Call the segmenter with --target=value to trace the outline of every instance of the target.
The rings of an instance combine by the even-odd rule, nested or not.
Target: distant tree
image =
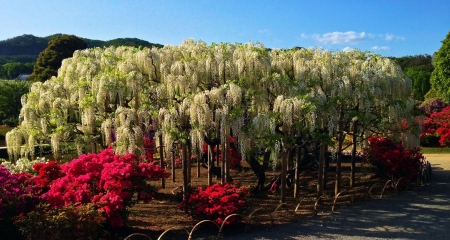
[[[425,70],[423,66],[414,66],[412,67],[408,67],[404,72],[413,82],[413,89],[414,99],[416,100],[423,101],[424,99],[425,94],[429,91],[431,87],[430,78],[432,71]]]
[[[47,47],[44,51],[40,53],[30,78],[32,82],[43,82],[49,79],[53,76],[57,76],[57,71],[61,66],[63,60],[73,56],[74,51],[87,48],[86,42],[82,39],[73,35],[58,35],[50,40]]]
[[[442,42],[442,45],[439,50],[435,53],[434,60],[434,69],[431,75],[431,79],[430,79],[432,86],[437,92],[438,95],[448,102],[450,102],[450,31]]]
[[[0,41],[0,55],[36,55],[36,56],[46,48],[48,44],[48,40],[42,38],[27,34],[19,36],[9,39]]]
[[[155,47],[161,48],[164,46],[160,44],[151,43],[147,41],[136,38],[115,38],[117,39],[110,40],[105,42],[103,46],[107,47],[110,46],[117,46],[115,47],[122,46],[141,47],[146,47],[150,48]]]
[[[21,96],[29,92],[29,81],[7,80],[0,80],[0,117],[1,123],[11,125],[16,125],[18,122],[20,110],[22,106],[21,103]]]
[[[17,78],[20,74],[24,73],[28,73],[28,74],[32,72],[34,64],[32,63],[9,62],[1,66],[0,67],[0,79],[13,79]]]
[[[400,65],[402,69],[406,76],[407,76],[412,80],[413,84],[413,92],[415,100],[424,101],[424,95],[429,91],[431,87],[430,78],[432,72],[434,68],[432,64],[432,56],[426,54],[424,55],[406,56],[398,58],[394,58],[395,62]]]

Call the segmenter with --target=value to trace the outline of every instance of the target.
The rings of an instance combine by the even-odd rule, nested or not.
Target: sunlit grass
[[[431,147],[421,147],[421,152],[424,154],[450,154],[450,148]]]
[[[5,136],[7,132],[13,129],[15,127],[11,127],[4,125],[0,125],[0,136]]]

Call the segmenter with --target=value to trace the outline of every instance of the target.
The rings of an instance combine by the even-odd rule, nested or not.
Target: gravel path
[[[391,195],[387,198],[370,201],[362,204],[341,209],[327,216],[304,219],[298,222],[276,227],[268,231],[255,231],[227,237],[225,232],[225,239],[256,239],[260,240],[289,239],[450,239],[450,159],[443,159],[441,154],[437,158],[427,155],[427,160],[431,162],[433,171],[432,177],[426,185],[396,194]]]

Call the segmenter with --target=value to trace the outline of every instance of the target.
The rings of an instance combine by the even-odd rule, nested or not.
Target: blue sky
[[[74,0],[70,1],[54,0],[0,0],[0,41],[25,34],[30,34],[41,37],[57,33],[73,34],[81,37],[102,40],[108,40],[116,38],[133,37],[155,43],[177,45],[186,39],[202,40],[208,43],[217,42],[243,43],[251,41],[260,42],[268,48],[317,47],[332,50],[343,50],[355,48],[394,57],[423,54],[432,54],[440,48],[441,42],[450,30],[450,0],[307,0],[274,1],[265,0],[245,1],[196,0],[186,1],[158,0]]]

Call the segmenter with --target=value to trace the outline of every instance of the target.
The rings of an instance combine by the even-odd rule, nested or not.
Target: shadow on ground
[[[252,232],[240,235],[236,235],[227,237],[225,232],[225,239],[325,239],[439,239],[450,239],[450,172],[437,164],[432,164],[433,174],[431,179],[424,185],[395,194],[390,195],[385,198],[373,200],[360,205],[343,208],[327,216],[303,219],[298,222],[277,227],[268,231]]]

